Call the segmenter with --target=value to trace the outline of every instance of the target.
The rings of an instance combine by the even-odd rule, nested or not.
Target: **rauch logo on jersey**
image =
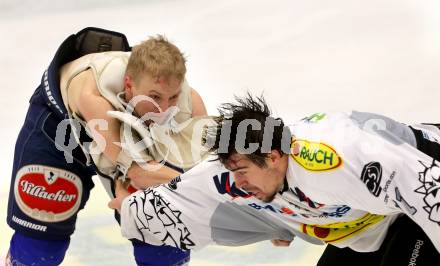
[[[29,165],[20,169],[17,174],[15,182],[14,191],[17,204],[22,211],[29,216],[37,220],[47,222],[56,222],[66,220],[77,212],[81,201],[82,189],[82,183],[78,176],[70,172],[60,169],[38,165]]]
[[[310,171],[325,171],[338,168],[342,165],[342,159],[333,148],[328,145],[324,143],[318,142],[312,142],[305,140],[294,139],[291,146],[292,151],[291,154],[292,158],[299,164],[306,169]]]

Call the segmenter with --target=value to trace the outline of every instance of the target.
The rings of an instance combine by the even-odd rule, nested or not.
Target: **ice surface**
[[[289,0],[273,1],[139,1],[51,1],[9,0],[0,2],[0,78],[1,90],[0,105],[4,109],[0,113],[2,144],[0,166],[4,174],[0,181],[0,257],[5,255],[11,231],[5,224],[7,198],[15,140],[25,115],[28,100],[58,46],[65,37],[87,26],[97,26],[124,32],[132,45],[151,35],[164,34],[186,53],[188,61],[188,81],[203,97],[210,113],[215,115],[218,104],[232,100],[233,94],[242,95],[248,90],[257,94],[263,92],[276,114],[291,122],[315,112],[353,109],[382,113],[403,122],[439,122],[440,40],[439,1],[380,0],[362,1],[343,0],[329,1],[322,0],[312,1]],[[106,207],[107,198],[99,187],[94,190],[85,212],[80,213],[77,229],[64,265],[132,265],[131,250],[127,242],[120,237],[111,213]],[[311,265],[319,257],[320,249],[297,240],[291,248],[273,248],[267,243],[238,248],[211,247],[194,254],[191,265]]]

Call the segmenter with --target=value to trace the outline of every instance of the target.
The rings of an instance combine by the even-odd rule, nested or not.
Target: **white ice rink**
[[[216,114],[216,106],[233,99],[233,94],[242,95],[248,90],[257,94],[263,92],[276,115],[284,118],[288,123],[312,113],[351,109],[382,113],[403,122],[440,122],[440,1],[382,0],[359,1],[355,0],[315,1],[288,0],[280,1],[262,1],[248,0],[226,1],[128,0],[123,2],[114,0],[72,1],[38,0],[0,0],[0,113],[1,129],[0,168],[2,172],[0,179],[0,260],[5,256],[11,232],[5,221],[9,186],[15,140],[24,119],[28,100],[58,46],[68,35],[88,26],[102,27],[125,33],[132,45],[152,35],[164,34],[186,54],[188,61],[188,81],[203,97],[210,114]],[[108,199],[95,179],[96,186],[85,210],[80,213],[76,232],[73,237],[64,265],[134,265],[129,243],[121,237],[111,212],[106,206]],[[314,265],[322,249],[297,240],[288,248],[276,248],[264,243],[239,248],[229,248],[214,246],[193,254],[191,265]]]

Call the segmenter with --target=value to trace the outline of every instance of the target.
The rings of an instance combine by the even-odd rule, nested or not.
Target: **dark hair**
[[[280,154],[284,154],[282,144],[283,134],[288,134],[288,146],[290,143],[290,131],[284,132],[284,124],[281,118],[271,118],[271,112],[263,96],[252,96],[249,92],[244,98],[235,97],[236,103],[228,103],[222,104],[218,110],[220,115],[216,120],[217,126],[209,131],[205,138],[205,143],[211,141],[211,152],[215,153],[223,164],[235,153],[244,154],[254,163],[261,167],[266,166],[266,159],[272,150],[277,150]],[[251,144],[255,150],[249,151],[245,151],[251,149]],[[253,130],[253,126],[258,127]],[[245,129],[242,125],[246,125]],[[240,125],[243,121],[245,123]]]

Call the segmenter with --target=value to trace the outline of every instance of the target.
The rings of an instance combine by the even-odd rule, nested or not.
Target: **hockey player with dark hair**
[[[328,243],[327,247],[318,264],[323,265],[440,265],[440,220],[439,216],[440,160],[440,130],[438,124],[404,125],[382,115],[361,112],[317,113],[289,126],[285,126],[282,120],[273,118],[263,98],[248,96],[233,104],[223,105],[217,128],[206,136],[207,143],[217,155],[192,168],[168,185],[162,185],[129,195],[119,185],[116,192],[117,196],[109,205],[121,211],[122,232],[124,236],[157,245],[165,243],[185,250],[201,248],[208,244],[240,245],[268,239],[279,239],[284,244],[292,240],[294,235],[312,243]]]

